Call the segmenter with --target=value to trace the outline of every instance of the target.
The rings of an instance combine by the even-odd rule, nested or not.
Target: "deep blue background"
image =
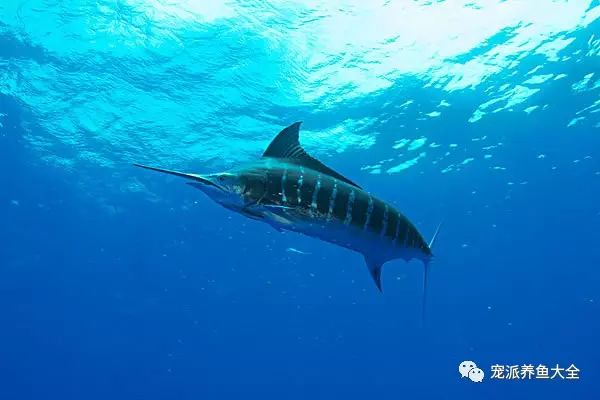
[[[598,91],[572,92],[569,80],[550,83],[536,102],[551,105],[539,113],[498,112],[473,125],[465,122],[485,94],[475,90],[452,95],[453,111],[426,125],[441,138],[449,134],[468,149],[469,141],[485,132],[503,143],[493,162],[507,168],[510,178],[489,168],[466,168],[456,174],[443,174],[433,163],[423,163],[396,176],[367,174],[353,161],[364,155],[358,149],[323,160],[381,197],[395,202],[428,238],[440,220],[445,220],[430,278],[428,317],[424,328],[419,325],[422,270],[420,263],[391,262],[383,271],[384,295],[376,292],[360,256],[293,233],[278,233],[270,227],[224,210],[181,181],[119,165],[119,176],[136,176],[161,198],[151,202],[143,193],[103,192],[103,182],[115,179],[111,172],[100,168],[68,172],[44,162],[25,140],[26,128],[44,136],[44,126],[18,98],[0,94],[3,129],[0,144],[0,399],[105,399],[109,398],[184,399],[259,397],[264,398],[567,398],[595,399],[599,395],[600,273],[600,139],[597,120],[565,128],[573,113],[598,99]],[[490,365],[495,364],[575,364],[581,371],[580,381],[489,381]],[[392,132],[401,123],[411,130],[411,115],[395,115],[387,103],[400,103],[404,82],[356,106],[389,119],[372,153],[395,142]],[[470,358],[486,371],[486,380],[478,385],[458,378],[457,364]],[[312,131],[327,125],[327,117],[312,121],[305,115],[294,116],[289,110],[280,114],[280,127],[301,118]],[[597,68],[597,57],[569,66],[569,73],[577,77]],[[439,103],[435,91],[414,85],[412,98]],[[21,56],[17,42],[2,41],[5,59]],[[93,191],[82,191],[78,183],[78,171],[97,184]],[[585,45],[589,35],[581,35],[569,48],[570,53]],[[308,254],[289,252],[290,246]]]

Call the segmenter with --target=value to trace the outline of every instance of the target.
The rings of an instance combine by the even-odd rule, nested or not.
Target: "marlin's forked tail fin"
[[[422,325],[424,325],[426,310],[427,289],[429,269],[430,263],[432,259],[430,258],[424,261],[424,265],[423,287],[422,302],[422,312],[421,319]],[[443,223],[443,221],[438,224],[435,232],[430,241],[428,246],[431,251],[438,236],[441,227]]]
[[[441,227],[443,223],[443,221],[439,223],[433,236],[428,245],[430,250],[432,249],[434,245],[438,235]]]

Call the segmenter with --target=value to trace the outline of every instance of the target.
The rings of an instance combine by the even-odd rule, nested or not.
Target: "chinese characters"
[[[544,379],[576,380],[581,378],[579,374],[580,370],[573,364],[565,368],[561,367],[559,364],[549,367],[543,364],[535,366],[533,364],[515,365],[509,365],[495,364],[491,366],[491,374],[490,379],[507,380],[521,380]]]

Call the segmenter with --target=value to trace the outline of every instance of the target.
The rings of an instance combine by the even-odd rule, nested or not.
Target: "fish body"
[[[416,258],[426,261],[432,255],[427,243],[412,223],[393,206],[355,185],[314,169],[274,158],[265,158],[259,162],[245,167],[237,172],[241,179],[244,199],[247,204],[254,204],[249,209],[253,216],[264,221],[277,228],[301,233],[361,253],[371,261],[380,263],[399,258],[406,260]]]
[[[432,256],[431,248],[433,240],[428,244],[410,220],[393,206],[365,190],[355,183],[309,155],[299,143],[299,121],[281,131],[270,144],[260,159],[221,173],[205,175],[184,173],[136,164],[144,168],[179,176],[189,179],[189,184],[200,189],[223,206],[253,219],[265,222],[277,229],[301,233],[354,251],[363,255],[376,286],[381,290],[381,268],[385,262],[395,259],[410,260],[414,258],[421,260],[427,266]]]

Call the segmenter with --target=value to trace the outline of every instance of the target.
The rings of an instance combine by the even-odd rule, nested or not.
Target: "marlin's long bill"
[[[189,173],[185,173],[177,171],[149,166],[140,164],[134,163],[134,166],[146,169],[172,175],[190,179],[201,183],[206,185],[210,185],[214,186],[219,187],[218,185],[206,178],[201,175]]]
[[[194,180],[198,180],[198,178],[200,178],[198,174],[185,173],[177,171],[160,168],[134,163],[133,165],[142,168],[154,171],[160,172],[177,176],[187,178]]]
[[[267,223],[276,229],[298,232],[354,251],[363,255],[372,278],[377,288],[381,290],[381,269],[386,262],[396,259],[410,260],[416,257],[427,266],[433,256],[431,250],[440,228],[428,244],[415,226],[398,210],[390,204],[376,197],[351,180],[308,154],[299,142],[299,131],[301,122],[296,122],[281,131],[271,142],[260,159],[224,172],[204,175],[181,172],[135,164],[139,167],[185,178],[192,180],[191,185],[201,190],[217,203],[249,218]],[[424,295],[427,287],[427,268],[425,268],[424,285]]]

